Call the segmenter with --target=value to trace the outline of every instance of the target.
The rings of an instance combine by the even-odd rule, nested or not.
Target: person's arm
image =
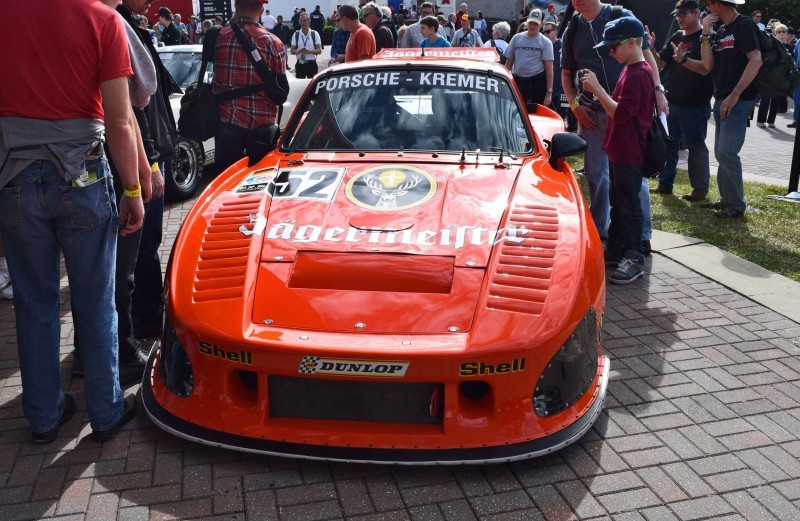
[[[692,72],[705,76],[711,71],[707,69],[703,61],[691,59],[686,56],[680,46],[676,46],[674,43],[670,42],[673,49],[673,59],[676,64],[683,67]]]
[[[321,44],[321,35],[317,32],[315,30],[317,38],[316,39],[316,43],[314,51],[311,51],[312,54],[319,55],[322,53]]]
[[[741,77],[732,91],[720,104],[720,117],[724,118],[728,117],[735,106],[737,104],[742,93],[750,84],[755,78],[762,64],[761,50],[757,48],[746,53],[748,63]]]
[[[545,60],[544,65],[546,77],[546,86],[547,90],[544,97],[543,104],[546,106],[550,106],[552,103],[553,80],[553,60]]]
[[[714,23],[719,19],[717,15],[708,14],[702,21],[701,46],[701,61],[704,68],[709,71],[712,71],[715,65],[715,61],[712,48],[711,31]]]
[[[100,86],[105,117],[106,137],[119,174],[124,187],[139,187],[139,176],[137,142],[134,119],[132,115],[126,77],[120,77],[102,82]],[[140,189],[139,194],[131,196],[123,195],[120,204],[119,213],[120,235],[125,236],[138,230],[142,225],[144,214],[144,209]],[[136,190],[131,190],[132,194],[136,194]]]
[[[146,203],[150,201],[152,197],[157,199],[163,195],[163,178],[161,178],[160,187],[160,195],[156,195],[156,186],[155,173],[148,163],[148,159],[144,147],[140,129],[132,112],[130,117],[133,118],[133,127],[135,131],[137,154],[138,160],[139,184],[141,185],[143,202]],[[160,178],[160,172],[158,174]]]
[[[616,112],[618,104],[603,88],[600,84],[595,73],[588,70],[585,70],[581,76],[581,80],[585,91],[593,93],[598,100],[609,117],[613,118]]]
[[[643,51],[644,58],[650,66],[653,72],[656,87],[661,85],[659,70],[654,57],[654,53],[649,50]],[[669,114],[669,105],[665,93],[661,90],[656,90],[656,105],[659,113]]]

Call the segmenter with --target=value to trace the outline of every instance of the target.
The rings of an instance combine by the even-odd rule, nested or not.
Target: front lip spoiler
[[[489,447],[457,449],[385,449],[321,446],[259,439],[204,428],[186,421],[170,413],[157,402],[153,393],[150,377],[155,357],[152,352],[148,362],[142,387],[142,401],[148,415],[157,426],[174,435],[201,444],[259,454],[317,460],[325,460],[352,463],[371,463],[409,465],[444,465],[502,463],[542,456],[559,450],[577,441],[592,427],[602,411],[608,384],[610,364],[608,357],[602,356],[603,369],[598,394],[592,405],[582,417],[567,427],[549,436],[522,443]]]

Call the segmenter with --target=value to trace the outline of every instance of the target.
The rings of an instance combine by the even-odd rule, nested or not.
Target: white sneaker
[[[13,300],[13,285],[9,285],[3,289],[1,293],[2,293],[2,297],[7,300]]]
[[[0,257],[0,289],[7,287],[11,281],[10,276],[7,265],[6,258],[4,257]]]

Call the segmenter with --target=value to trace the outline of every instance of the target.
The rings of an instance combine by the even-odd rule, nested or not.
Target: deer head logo
[[[406,194],[423,180],[422,176],[415,174],[408,175],[404,172],[397,170],[389,170],[378,174],[369,174],[365,179],[366,184],[379,199],[376,205],[377,208],[397,208],[397,198]]]

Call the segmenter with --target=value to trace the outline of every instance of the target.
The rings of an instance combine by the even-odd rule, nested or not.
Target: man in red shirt
[[[338,13],[342,21],[343,30],[350,31],[350,35],[345,52],[345,62],[351,62],[369,59],[376,53],[376,42],[373,32],[366,26],[360,23],[357,9],[353,5],[344,4],[338,8]]]
[[[125,32],[117,13],[96,0],[75,0],[71,2],[10,2],[5,13],[17,20],[58,19],[59,24],[17,24],[0,33],[3,64],[15,73],[0,76],[0,225],[14,288],[18,351],[23,391],[21,408],[31,425],[34,443],[50,443],[58,437],[59,427],[71,418],[77,409],[74,398],[60,389],[60,251],[64,257],[69,280],[75,329],[84,357],[86,407],[96,442],[113,439],[122,425],[137,415],[134,395],[124,400],[118,377],[117,316],[114,303],[115,254],[117,233],[126,236],[141,228],[144,213],[135,126],[128,89],[128,78],[132,73]],[[118,213],[102,141],[107,141],[124,187]]]
[[[239,41],[232,26],[237,24],[256,48],[259,56],[269,72],[285,78],[284,46],[280,39],[266,30],[259,22],[266,0],[237,0],[235,4],[236,12],[229,25],[220,30],[216,43],[214,57],[214,75],[212,86],[215,95],[244,87],[249,87],[264,83],[247,52]],[[223,101],[219,104],[220,124],[215,136],[216,150],[216,163],[221,171],[245,156],[256,154],[258,148],[256,131],[261,127],[277,123],[278,107],[264,90],[258,90],[253,93]]]

